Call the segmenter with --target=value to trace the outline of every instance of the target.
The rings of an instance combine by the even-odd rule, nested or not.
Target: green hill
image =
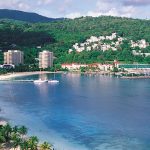
[[[13,48],[15,49],[17,48],[21,49],[25,51],[25,63],[35,63],[35,57],[37,57],[39,51],[43,49],[47,49],[54,52],[54,53],[57,58],[54,63],[75,62],[85,63],[100,62],[111,61],[115,59],[122,61],[131,62],[135,62],[150,63],[150,57],[145,58],[144,56],[132,56],[132,50],[129,45],[129,40],[137,41],[143,39],[150,43],[150,21],[148,20],[131,19],[127,18],[111,17],[107,17],[103,16],[98,18],[86,17],[78,18],[73,20],[71,19],[67,19],[54,22],[46,23],[28,23],[16,21],[6,20],[0,20],[0,46],[2,50],[5,50]],[[98,36],[105,35],[103,36],[109,35],[115,31],[118,35],[127,39],[122,45],[118,51],[112,51],[110,50],[105,52],[99,51],[101,50],[87,52],[85,51],[78,53],[73,52],[72,54],[68,54],[68,50],[77,42],[79,43],[83,42],[91,36]],[[42,46],[42,49],[37,49],[36,46]],[[150,50],[148,47],[147,51],[149,52]]]
[[[63,18],[50,18],[43,16],[42,16],[38,14],[29,12],[25,12],[17,10],[1,9],[0,10],[0,19],[11,19],[16,20],[29,22],[33,23],[42,22],[50,22],[58,20],[63,20]]]

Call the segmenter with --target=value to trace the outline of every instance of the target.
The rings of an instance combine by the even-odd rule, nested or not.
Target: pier
[[[37,81],[35,80],[0,80],[0,82],[20,82],[18,83],[22,82],[35,83],[35,82],[33,81]],[[57,80],[47,80],[44,82],[36,82],[36,83],[40,83],[38,84],[43,83],[59,83],[59,81]]]
[[[1,82],[5,82],[3,81],[10,82],[34,82],[34,80],[1,80]]]

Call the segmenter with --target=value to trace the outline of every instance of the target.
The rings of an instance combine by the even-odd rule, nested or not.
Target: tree
[[[117,67],[114,67],[113,70],[113,72],[118,72],[119,71]]]
[[[57,64],[54,66],[55,70],[56,71],[62,70],[61,69],[61,64]]]
[[[19,145],[20,147],[20,145],[22,141],[23,140],[19,137],[21,136],[19,136],[15,133],[14,133],[11,138],[11,143],[13,148],[17,148]]]
[[[50,143],[45,142],[44,143],[40,145],[40,150],[52,150],[52,145],[48,144]]]
[[[18,126],[14,126],[12,129],[12,131],[16,134],[17,134],[19,129]]]
[[[28,130],[27,129],[25,126],[21,126],[18,130],[19,133],[22,137],[22,139],[24,135],[26,135]]]
[[[0,131],[0,142],[1,144],[5,142],[5,137],[4,136]]]
[[[11,135],[12,129],[10,125],[8,124],[4,126],[3,126],[2,130],[2,134],[3,134],[6,142],[9,142],[10,138],[11,140]]]
[[[17,126],[12,127],[8,124],[4,126],[1,126],[0,124],[0,150],[1,148],[4,149],[9,147],[4,147],[9,145],[10,150],[12,148],[17,149],[19,146],[20,150],[37,150],[38,148],[38,143],[39,141],[37,137],[36,136],[32,136],[29,138],[23,138],[22,135],[26,135],[27,133],[27,128],[25,126],[21,126],[20,128]],[[52,150],[52,145],[48,144],[50,143],[45,142],[44,143],[40,145],[40,150]]]
[[[22,141],[20,144],[20,149],[23,150],[28,150],[29,149],[29,145],[28,141],[24,140],[26,141]]]
[[[39,141],[37,137],[35,136],[31,136],[28,141],[27,141],[30,149],[33,150],[37,150],[38,143]]]
[[[80,67],[80,71],[83,73],[87,71],[87,68],[85,67]]]

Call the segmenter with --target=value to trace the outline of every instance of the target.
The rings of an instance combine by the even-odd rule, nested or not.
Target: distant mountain
[[[25,12],[16,10],[0,9],[0,19],[10,19],[22,21],[34,23],[43,22],[41,23],[46,22],[50,22],[59,20],[63,20],[63,18],[50,18],[43,16],[40,15],[35,13]]]

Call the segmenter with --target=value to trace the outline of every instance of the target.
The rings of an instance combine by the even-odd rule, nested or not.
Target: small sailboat
[[[64,75],[68,74],[66,73],[68,72],[63,72]]]
[[[40,84],[48,82],[48,80],[44,80],[40,79],[39,80],[35,80],[34,83],[36,84]]]
[[[56,80],[55,77],[55,72],[54,75],[54,79],[53,80],[49,80],[48,83],[56,84],[59,83],[59,80]]]
[[[59,83],[59,81],[57,80],[49,80],[48,83]]]
[[[49,81],[45,79],[42,79],[41,73],[41,69],[40,71],[40,78],[38,80],[34,80],[34,83],[37,84],[47,83]]]

